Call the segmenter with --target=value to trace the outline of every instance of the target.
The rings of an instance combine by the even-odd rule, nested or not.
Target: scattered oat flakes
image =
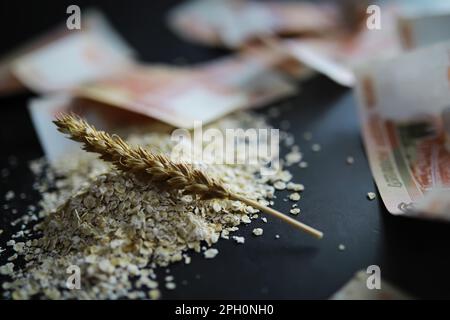
[[[319,152],[321,149],[321,145],[316,143],[317,144],[313,144],[311,147],[312,151],[317,152]]]
[[[13,250],[19,253],[22,253],[24,249],[25,245],[25,243],[23,242],[18,242],[13,245]]]
[[[234,239],[236,243],[240,244],[244,244],[245,242],[245,238],[242,236],[233,236],[233,240]]]
[[[308,163],[306,161],[302,161],[299,163],[299,167],[302,168],[307,168],[308,167]]]
[[[370,200],[374,200],[376,198],[376,194],[373,192],[368,192],[367,194],[367,198]]]
[[[300,208],[292,208],[290,211],[290,213],[294,215],[298,215],[301,211]]]
[[[289,199],[293,201],[299,201],[301,197],[299,193],[295,192],[289,195]]]
[[[98,265],[100,270],[107,273],[113,273],[115,269],[114,267],[109,260],[105,259],[102,259],[99,263]]]
[[[275,236],[276,239],[279,239],[280,237],[279,233],[278,235],[277,233]]]
[[[13,273],[14,269],[14,263],[10,262],[9,262],[4,265],[0,266],[0,274],[3,275],[8,275],[12,273]]]
[[[193,200],[193,199],[192,195],[185,195],[181,197],[181,201],[186,204],[188,204],[192,202]]]
[[[219,213],[222,209],[221,205],[217,202],[214,202],[212,208],[213,206],[213,210],[217,213]]]
[[[350,165],[354,163],[354,158],[352,156],[348,156],[346,160],[346,163]]]
[[[165,285],[165,287],[169,290],[174,290],[176,288],[176,284],[172,282],[167,282]]]
[[[13,261],[17,259],[18,258],[18,254],[16,253],[14,254],[7,259],[9,261]]]
[[[160,291],[157,289],[153,289],[148,292],[148,294],[149,298],[153,300],[157,300],[160,299],[161,295]]]
[[[338,248],[340,251],[344,251],[346,249],[345,245],[341,244],[339,244]]]
[[[250,214],[255,214],[252,217],[253,218],[255,218],[256,215],[256,219],[258,215],[253,213],[259,212],[259,209],[257,209],[251,206],[246,206],[244,210],[245,212]]]
[[[289,171],[285,170],[278,172],[278,175],[277,173],[276,178],[284,182],[289,182],[292,178],[293,177],[291,173]]]
[[[5,199],[6,201],[10,201],[10,200],[14,199],[15,195],[14,191],[11,190],[9,191],[5,194]]]
[[[256,236],[261,236],[263,233],[263,229],[261,228],[257,228],[253,229],[252,233]]]
[[[278,190],[284,190],[286,187],[286,183],[282,181],[276,181],[274,184],[274,188]]]
[[[207,250],[204,253],[204,257],[208,259],[212,259],[213,258],[217,256],[215,255],[217,255],[219,251],[218,250],[214,248],[211,248]]]
[[[302,153],[298,151],[294,150],[292,150],[292,151],[287,154],[286,154],[285,158],[286,162],[286,166],[287,164],[288,166],[299,162],[302,160]]]
[[[246,224],[247,224],[251,223],[251,219],[246,215],[244,215],[241,217],[241,221]]]
[[[221,238],[225,239],[229,239],[229,231],[227,229],[223,229],[225,230],[222,230],[221,234]]]
[[[249,216],[254,216],[258,211],[237,201],[200,201],[194,197],[182,195],[156,189],[154,185],[140,181],[131,175],[118,172],[92,154],[80,150],[73,154],[69,154],[50,167],[43,159],[34,161],[29,165],[33,172],[41,178],[32,187],[42,194],[42,201],[15,218],[12,224],[20,226],[23,233],[14,234],[24,242],[8,241],[8,245],[18,250],[15,254],[26,261],[26,277],[22,271],[15,272],[13,263],[0,267],[1,272],[9,275],[12,281],[3,283],[5,297],[26,299],[39,295],[44,298],[77,299],[160,298],[154,268],[165,267],[177,261],[191,262],[187,252],[200,252],[203,244],[209,247],[217,242],[220,237],[231,237],[230,233],[236,231],[242,222],[251,223]],[[202,168],[223,180],[232,190],[266,205],[273,205],[276,197],[274,184],[278,181],[284,184],[283,189],[293,176],[288,170],[278,169],[272,178],[259,178],[259,172],[268,159],[262,159],[261,166],[210,166],[203,163],[199,164]],[[134,145],[157,149],[164,153],[172,152],[173,144],[169,134],[142,131],[140,127],[136,132],[130,131],[127,141]],[[256,127],[268,128],[263,117],[243,112],[223,118],[210,126],[223,130],[231,128]],[[67,275],[65,271],[68,265],[78,265],[86,276],[82,290],[66,290]],[[299,148],[293,145],[292,135],[286,134],[295,162]],[[245,243],[245,237],[231,236],[238,243]],[[40,232],[36,234],[33,227],[37,222]],[[167,281],[166,286],[175,288],[175,283]],[[202,253],[210,256],[211,248]],[[139,285],[147,287],[150,291],[142,290]]]
[[[265,217],[261,217],[261,220],[265,223],[267,223],[267,218]]]
[[[287,189],[293,191],[299,192],[300,191],[304,191],[304,189],[305,189],[303,184],[299,184],[291,182],[290,181],[287,185]]]

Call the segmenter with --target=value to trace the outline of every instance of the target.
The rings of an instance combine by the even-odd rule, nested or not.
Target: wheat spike
[[[237,200],[277,217],[319,238],[323,236],[322,232],[297,221],[273,209],[266,207],[255,201],[227,191],[225,187],[220,181],[209,176],[204,172],[185,163],[176,163],[163,154],[155,154],[141,147],[133,148],[117,135],[111,135],[103,131],[98,130],[81,118],[72,114],[61,114],[54,122],[60,132],[68,135],[70,139],[82,143],[84,150],[100,154],[100,158],[111,163],[119,170],[132,173],[141,178],[149,180],[164,189],[180,190],[184,193],[198,196],[201,200],[213,199],[215,198]]]

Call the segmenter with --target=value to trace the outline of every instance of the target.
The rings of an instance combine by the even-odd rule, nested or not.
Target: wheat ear
[[[117,135],[111,135],[103,131],[100,131],[76,115],[68,114],[61,114],[54,122],[60,132],[68,135],[70,139],[82,143],[84,150],[100,154],[100,158],[111,163],[119,170],[132,173],[141,178],[149,180],[162,188],[181,191],[186,194],[195,195],[204,200],[215,198],[237,200],[274,216],[318,238],[322,238],[323,233],[309,226],[295,220],[273,209],[262,205],[258,202],[228,191],[220,181],[209,176],[204,172],[185,163],[176,163],[163,154],[156,154],[141,147],[133,148]]]

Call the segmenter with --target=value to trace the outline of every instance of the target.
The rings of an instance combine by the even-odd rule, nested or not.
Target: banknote
[[[382,28],[373,30],[366,28],[365,24],[356,32],[348,33],[336,33],[326,37],[300,38],[288,39],[283,42],[289,52],[300,61],[340,84],[349,87],[355,84],[354,68],[373,59],[381,59],[394,57],[400,53],[402,49],[397,29],[397,22],[396,18],[399,9],[397,5],[387,5],[382,8],[380,19]]]
[[[258,37],[276,34],[279,35],[320,34],[334,29],[340,23],[338,6],[297,2],[267,1],[263,2],[239,0],[192,0],[173,9],[168,16],[169,26],[178,34],[189,40],[209,45],[222,46],[230,48],[239,48],[246,42]]]
[[[84,99],[76,98],[66,93],[49,94],[29,101],[28,110],[38,137],[39,141],[47,159],[53,164],[57,161],[64,155],[74,150],[79,150],[79,145],[66,138],[57,131],[53,123],[56,117],[62,113],[74,113],[81,116],[100,129],[120,134],[121,132],[135,127],[141,129],[149,128],[153,132],[157,132],[166,133],[173,129],[170,126],[142,115],[122,109],[115,108],[93,101]]]
[[[450,4],[444,5],[440,0],[436,2],[426,1],[427,5],[414,1],[397,1],[385,4],[380,4],[380,29],[367,29],[365,22],[357,32],[349,33],[335,33],[327,37],[298,38],[286,40],[285,44],[294,57],[308,66],[322,73],[343,86],[353,86],[355,82],[354,69],[363,64],[375,59],[381,59],[394,57],[405,51],[450,39]]]
[[[189,67],[184,67],[140,65],[126,70],[120,74],[80,86],[76,91],[77,96],[91,99],[149,116],[167,123],[175,127],[192,128],[195,121],[209,122],[238,109],[263,105],[280,98],[294,94],[297,88],[292,82],[279,72],[274,69],[271,60],[264,56],[259,59],[256,55],[240,54]]]
[[[357,70],[356,94],[358,98],[362,132],[372,172],[383,200],[389,212],[393,214],[419,215],[424,217],[448,219],[448,215],[438,215],[420,211],[417,209],[431,191],[439,190],[440,197],[450,198],[450,153],[447,147],[448,143],[450,100],[450,41],[419,49],[390,60],[370,64]]]
[[[345,6],[304,3],[270,1],[261,3],[241,0],[221,1],[195,0],[183,5],[175,9],[169,16],[169,25],[179,34],[190,40],[210,45],[221,45],[231,48],[241,48],[249,43],[273,37],[279,37],[278,44],[281,50],[300,62],[328,76],[342,85],[350,86],[354,84],[353,66],[372,57],[392,56],[398,53],[401,48],[398,37],[395,16],[397,5],[383,7],[382,22],[383,30],[370,30],[363,28],[359,31],[348,32],[345,22],[356,19],[355,15],[360,16],[360,12],[348,12],[342,9],[357,7],[350,1],[345,2],[350,5]],[[262,45],[268,44],[263,40]]]
[[[33,99],[29,102],[28,109],[36,132],[42,148],[47,158],[52,164],[60,157],[71,150],[75,150],[76,143],[59,134],[52,122],[55,118],[57,114],[62,112],[71,111],[69,107],[71,98],[66,95],[56,95],[50,97]]]
[[[58,28],[22,47],[0,60],[0,94],[26,87],[40,93],[50,92],[60,90],[68,90],[83,82],[88,81],[114,73],[130,65],[133,61],[132,57],[134,53],[113,29],[101,13],[94,10],[87,10],[83,13],[81,30],[68,30],[65,25]]]
[[[409,300],[413,298],[406,294],[391,284],[384,280],[380,279],[380,289],[375,288],[371,289],[368,288],[367,282],[369,275],[365,270],[359,270],[355,275],[355,276],[338,291],[329,298],[332,300]]]

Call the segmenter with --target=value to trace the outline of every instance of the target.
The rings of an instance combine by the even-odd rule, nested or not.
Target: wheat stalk
[[[141,147],[133,148],[117,135],[111,135],[103,131],[98,130],[81,118],[72,114],[61,114],[54,122],[60,132],[68,135],[70,139],[82,143],[84,150],[100,154],[100,158],[111,163],[119,170],[132,173],[141,178],[146,179],[165,189],[180,190],[185,194],[197,195],[201,200],[214,199],[228,199],[240,201],[278,218],[319,238],[323,236],[322,232],[295,220],[277,211],[262,205],[258,202],[228,191],[220,181],[209,176],[204,172],[185,163],[176,163],[163,154],[155,154]]]

